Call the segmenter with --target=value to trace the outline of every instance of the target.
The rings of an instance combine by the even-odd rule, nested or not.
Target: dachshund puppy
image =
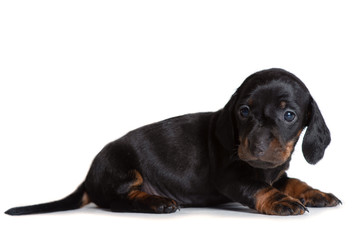
[[[216,112],[196,113],[172,118],[145,126],[130,132],[121,138],[105,146],[95,158],[84,181],[75,192],[64,199],[48,203],[9,209],[5,214],[18,215],[70,210],[79,208],[91,202],[102,208],[117,212],[169,213],[177,211],[180,207],[197,206],[212,206],[229,202],[238,202],[263,214],[276,215],[299,215],[307,211],[307,207],[329,207],[338,205],[341,201],[332,194],[322,192],[311,187],[298,179],[290,178],[285,173],[288,168],[292,153],[302,131],[306,128],[302,146],[303,155],[309,164],[316,164],[323,156],[326,148],[330,142],[330,133],[315,101],[304,84],[294,75],[282,69],[270,69],[255,73],[247,78],[232,96],[224,108]]]

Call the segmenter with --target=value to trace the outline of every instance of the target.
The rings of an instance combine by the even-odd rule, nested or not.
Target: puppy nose
[[[256,157],[260,157],[264,155],[265,153],[265,151],[257,151],[255,154]]]
[[[267,147],[264,141],[258,141],[260,142],[256,142],[254,145],[253,153],[255,157],[260,157],[264,155],[267,149]]]

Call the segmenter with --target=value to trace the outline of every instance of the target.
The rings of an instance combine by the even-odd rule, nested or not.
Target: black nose
[[[259,127],[257,128],[256,128],[250,133],[248,137],[249,143],[249,149],[253,156],[259,158],[263,156],[267,153],[270,143],[274,137],[272,133],[269,128],[263,127]]]
[[[266,154],[266,153],[268,150],[272,138],[270,134],[258,134],[249,139],[249,149],[253,156],[259,158]]]
[[[264,155],[266,151],[268,146],[267,145],[264,141],[260,141],[255,143],[254,144],[253,151],[253,155],[256,157],[260,157]]]

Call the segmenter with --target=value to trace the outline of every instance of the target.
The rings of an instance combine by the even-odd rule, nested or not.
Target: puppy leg
[[[311,187],[304,182],[294,178],[285,177],[273,186],[277,188],[282,192],[287,195],[297,199],[301,201],[305,206],[310,207],[330,207],[338,205],[341,201],[337,197],[330,193],[325,193]]]
[[[156,213],[170,213],[174,212],[179,209],[177,204],[174,200],[167,198],[154,195],[146,194],[148,193],[144,192],[138,190],[134,190],[129,193],[128,196],[132,209],[137,212]]]
[[[309,211],[306,208],[299,200],[285,194],[274,188],[270,186],[265,188],[258,190],[255,196],[255,209],[260,213],[271,215],[280,215],[284,216],[289,215],[299,215],[304,214],[305,211]]]
[[[225,174],[227,175],[220,179],[218,183],[218,188],[220,192],[231,200],[235,202],[239,202],[244,205],[246,205],[254,209],[260,213],[270,215],[299,215],[304,214],[307,210],[305,206],[297,199],[287,195],[281,192],[277,189],[265,183],[261,182],[253,181],[249,181],[249,179],[229,179],[229,174]]]
[[[128,211],[133,212],[156,213],[170,213],[174,212],[179,209],[178,205],[176,201],[168,198],[149,194],[140,190],[143,183],[143,179],[141,175],[138,171],[134,170],[130,172],[133,174],[133,179],[127,194],[119,196],[119,199],[115,200],[111,203],[110,209],[115,212],[126,212]]]

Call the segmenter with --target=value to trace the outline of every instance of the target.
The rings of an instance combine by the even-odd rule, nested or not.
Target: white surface
[[[256,238],[277,239],[281,236],[299,239],[318,237],[359,237],[353,216],[358,216],[359,149],[359,67],[360,45],[358,4],[354,1],[300,1],[295,4],[288,1],[252,1],[246,4],[238,1],[123,1],[14,1],[1,1],[0,6],[0,158],[1,212],[18,205],[39,203],[61,198],[72,192],[84,178],[94,156],[105,144],[142,125],[189,112],[214,111],[223,107],[231,95],[247,76],[256,71],[272,67],[281,67],[292,72],[305,82],[321,109],[332,134],[332,142],[321,162],[315,166],[308,165],[297,146],[288,175],[304,180],[312,186],[337,195],[343,202],[342,206],[329,209],[312,209],[303,216],[289,217],[270,217],[238,210],[210,209],[184,209],[172,215],[116,214],[100,210],[90,206],[77,211],[33,216],[10,217],[0,213],[1,239],[21,239],[35,237],[39,239],[68,239],[76,236],[82,239],[133,238],[149,237],[179,239],[198,237],[213,239],[218,238]]]

